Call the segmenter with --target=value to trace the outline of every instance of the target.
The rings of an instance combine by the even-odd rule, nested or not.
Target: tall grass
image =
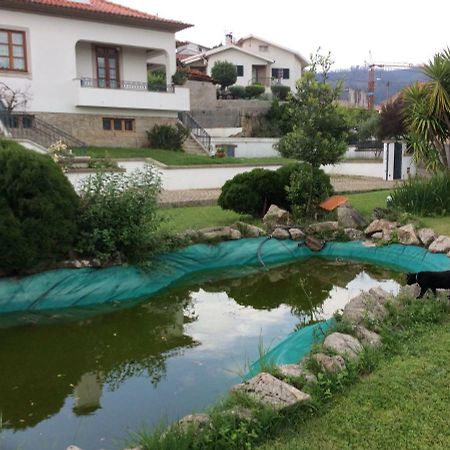
[[[392,206],[406,212],[417,215],[426,216],[432,216],[445,215],[450,213],[450,172],[445,172],[433,176],[432,178],[426,179],[415,177],[408,180],[395,189],[392,194]]]

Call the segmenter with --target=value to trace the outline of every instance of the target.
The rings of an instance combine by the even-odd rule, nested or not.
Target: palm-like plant
[[[428,169],[434,172],[450,168],[445,146],[449,142],[450,134],[450,49],[445,50],[436,54],[432,60],[422,68],[429,81],[412,85],[404,91],[404,110],[405,120],[408,130],[407,140],[416,160],[423,162]]]

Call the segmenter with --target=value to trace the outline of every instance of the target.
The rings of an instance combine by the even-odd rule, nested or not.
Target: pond
[[[399,289],[400,273],[361,264],[312,259],[305,262],[292,264],[238,278],[218,279],[222,274],[212,273],[190,280],[189,285],[180,285],[133,307],[91,317],[73,312],[62,317],[60,313],[29,317],[23,315],[0,318],[0,449],[63,449],[74,443],[84,450],[113,449],[123,448],[130,432],[175,420],[194,411],[204,410],[228,391],[233,384],[240,382],[250,363],[258,358],[258,345],[262,341],[265,348],[275,345],[293,331],[313,320],[328,318],[362,289],[379,286],[394,292]],[[10,328],[12,321],[29,324]]]

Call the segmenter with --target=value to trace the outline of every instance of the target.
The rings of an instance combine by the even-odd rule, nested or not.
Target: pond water
[[[249,363],[258,358],[258,345],[261,339],[265,347],[273,346],[294,330],[314,319],[328,318],[362,289],[378,286],[396,292],[401,275],[391,271],[358,264],[311,259],[306,261],[219,282],[217,273],[205,275],[187,285],[179,286],[128,309],[92,317],[73,313],[62,321],[58,314],[33,315],[33,324],[10,327],[12,322],[30,321],[30,317],[19,316],[0,318],[0,450],[63,449],[75,443],[84,450],[121,449],[130,433],[139,430],[143,425],[154,426],[164,421],[172,421],[194,411],[204,410],[241,379]]]

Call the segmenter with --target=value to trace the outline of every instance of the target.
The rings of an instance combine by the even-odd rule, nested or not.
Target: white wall
[[[251,38],[243,42],[241,47],[254,53],[258,53],[262,56],[269,59],[274,60],[274,62],[271,66],[269,77],[271,74],[271,68],[290,68],[290,78],[286,80],[284,79],[280,80],[281,84],[288,86],[293,90],[295,90],[296,81],[301,78],[302,72],[302,67],[300,62],[293,53],[254,38]],[[259,45],[268,45],[268,52],[259,52]]]
[[[249,158],[262,157],[280,157],[280,154],[274,149],[274,145],[278,142],[278,139],[268,138],[236,138],[212,138],[211,143],[216,147],[222,144],[229,144],[236,145],[235,150],[235,157]]]
[[[383,178],[386,180],[394,180],[394,152],[395,142],[385,142],[383,152]],[[414,163],[413,159],[411,155],[406,154],[406,144],[402,142],[402,154],[401,175],[401,179],[406,179],[410,176],[416,175],[416,167]]]
[[[33,97],[27,106],[27,111],[74,113],[78,112],[89,113],[89,109],[76,108],[74,98],[75,93],[72,87],[73,80],[93,63],[89,59],[87,47],[83,44],[81,48],[77,68],[76,47],[77,42],[82,41],[127,48],[127,52],[124,56],[122,78],[131,81],[146,81],[146,58],[145,49],[160,49],[168,53],[167,69],[168,79],[176,71],[175,55],[175,33],[89,21],[13,11],[1,9],[0,28],[25,30],[28,42],[28,55],[29,73],[25,74],[0,72],[0,80],[14,89],[28,90]],[[125,62],[131,66],[125,67]]]
[[[328,174],[333,175],[342,175],[363,176],[379,178],[384,178],[384,167],[382,163],[347,163],[343,162],[335,165],[328,165],[320,167]]]

